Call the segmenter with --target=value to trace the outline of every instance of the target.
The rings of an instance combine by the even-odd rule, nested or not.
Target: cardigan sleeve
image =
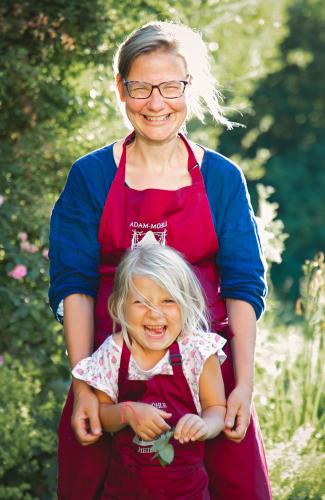
[[[266,265],[259,237],[256,223],[245,178],[241,170],[229,160],[218,154],[210,152],[206,164],[202,166],[210,205],[219,243],[219,250],[216,259],[220,276],[221,294],[224,299],[231,298],[243,300],[251,304],[258,320],[265,307],[264,300],[267,292],[266,277],[265,278]]]
[[[114,168],[108,168],[108,165],[114,167],[112,152],[107,148],[93,152],[78,160],[71,168],[64,188],[52,211],[50,227],[49,249],[50,267],[50,280],[49,299],[51,308],[56,318],[62,322],[63,318],[62,302],[65,297],[75,293],[85,294],[95,298],[97,294],[99,278],[98,270],[100,258],[100,248],[98,240],[98,232],[101,216],[108,190],[114,174]]]

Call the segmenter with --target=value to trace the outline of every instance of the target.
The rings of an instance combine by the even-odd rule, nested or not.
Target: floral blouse
[[[118,374],[120,363],[122,348],[116,341],[116,335],[111,335],[104,342],[91,356],[79,361],[72,371],[73,376],[78,379],[86,381],[91,386],[104,392],[111,398],[114,403],[118,403]],[[213,354],[217,354],[220,364],[227,358],[222,349],[227,340],[216,333],[210,332],[202,334],[191,334],[182,332],[177,339],[182,357],[182,365],[184,374],[189,385],[198,414],[202,413],[199,397],[199,381],[205,361]],[[149,370],[145,370],[141,369],[131,354],[129,365],[129,369],[128,376],[130,380],[147,380],[152,377],[159,374],[173,375],[173,371],[169,359],[169,352],[167,351],[163,357],[154,367]]]

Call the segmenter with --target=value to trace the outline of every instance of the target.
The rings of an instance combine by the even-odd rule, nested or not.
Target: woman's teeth
[[[168,113],[168,115],[153,117],[155,116],[151,116],[143,115],[144,116],[146,120],[151,121],[157,122],[166,121],[169,117],[170,116]]]

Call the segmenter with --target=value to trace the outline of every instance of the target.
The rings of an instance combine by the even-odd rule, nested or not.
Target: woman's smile
[[[170,118],[171,114],[171,113],[168,114],[156,116],[142,114],[143,117],[147,120],[153,123],[158,122],[156,123],[160,123],[166,121]]]

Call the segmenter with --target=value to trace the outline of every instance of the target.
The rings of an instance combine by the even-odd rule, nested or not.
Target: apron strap
[[[169,348],[169,356],[170,362],[172,366],[174,375],[179,376],[184,376],[182,368],[182,356],[180,352],[179,347],[177,340],[175,340],[171,345]]]
[[[181,133],[178,133],[179,138],[180,137],[184,144],[187,150],[188,154],[188,169],[190,170],[194,168],[199,165],[197,161],[193,151],[185,135]]]
[[[123,143],[122,149],[122,153],[118,167],[117,172],[115,177],[124,183],[125,177],[126,156],[126,146],[134,140],[135,136],[135,131],[133,131],[126,137]]]
[[[121,388],[128,377],[128,371],[130,356],[130,351],[127,346],[124,340],[123,339],[123,343],[121,356],[120,365],[118,377],[118,387]]]

